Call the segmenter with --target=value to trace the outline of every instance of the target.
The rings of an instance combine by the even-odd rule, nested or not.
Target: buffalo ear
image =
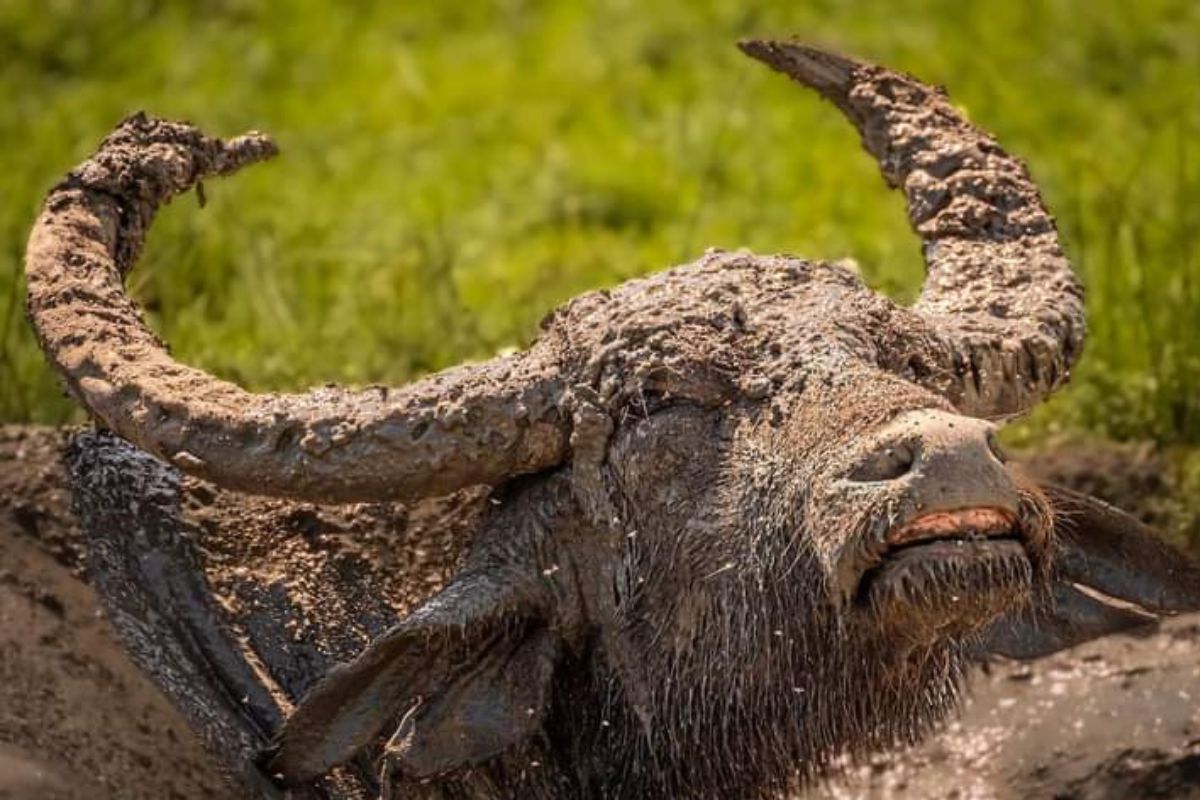
[[[1159,534],[1130,515],[1102,501],[1068,489],[1052,487],[1045,490],[1055,511],[1055,532],[1058,542],[1055,567],[1069,580],[1158,615],[1171,614],[1200,610],[1200,564],[1177,548],[1164,541]]]
[[[399,730],[388,746],[389,757],[407,776],[420,777],[479,762],[518,745],[540,725],[549,697],[553,669],[560,642],[518,587],[478,573],[462,575],[389,631],[379,637],[353,662],[333,668],[296,708],[261,759],[267,772],[291,784],[312,780],[373,742],[388,723],[405,714]]]
[[[437,693],[419,700],[404,717],[387,747],[388,765],[407,777],[420,779],[481,762],[517,747],[539,730],[549,701],[552,674],[559,650],[558,637],[544,628],[532,633],[514,646],[501,646]]]
[[[1055,513],[1052,585],[1029,609],[1003,617],[984,633],[983,650],[1016,658],[1035,658],[1099,637],[1149,624],[1161,616],[1200,610],[1200,566],[1186,554],[1161,539],[1154,531],[1130,515],[1100,500],[1061,487],[1043,487]]]
[[[986,654],[1024,660],[1039,658],[1103,636],[1143,627],[1154,623],[1158,618],[1135,609],[1112,605],[1066,582],[1055,581],[1047,591],[1037,598],[1031,607],[1002,616],[984,632],[981,650]]]

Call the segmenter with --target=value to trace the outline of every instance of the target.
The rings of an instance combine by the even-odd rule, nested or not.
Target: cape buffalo
[[[548,316],[528,350],[439,373],[400,388],[322,388],[300,394],[254,394],[173,360],[123,288],[157,209],[175,195],[275,153],[270,139],[256,133],[222,142],[186,124],[133,115],[48,195],[27,252],[28,311],[47,356],[104,433],[82,437],[73,458],[79,506],[93,538],[95,578],[130,649],[252,793],[304,797],[738,798],[783,796],[829,769],[834,760],[916,739],[954,708],[962,674],[978,655],[1033,656],[1200,604],[1200,572],[1119,511],[1080,495],[1030,484],[1005,462],[994,434],[1064,384],[1085,340],[1083,295],[1027,168],[959,114],[943,93],[914,78],[787,41],[743,41],[742,51],[821,93],[852,121],[889,184],[903,190],[928,269],[920,299],[907,308],[875,293],[843,265],[712,249],[695,262],[577,298]],[[477,508],[467,535],[438,545],[434,579],[421,575],[429,544],[409,541],[416,566],[338,556],[355,544],[304,531],[204,525],[197,507],[222,500],[211,487],[291,499],[289,521],[321,504],[411,502],[452,494]],[[380,505],[358,505],[350,516],[380,513]]]

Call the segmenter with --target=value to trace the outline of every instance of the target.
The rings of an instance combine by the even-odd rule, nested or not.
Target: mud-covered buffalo
[[[1083,295],[1027,169],[958,113],[942,92],[898,73],[787,42],[744,41],[743,51],[823,94],[853,122],[890,185],[903,189],[928,269],[921,297],[909,308],[876,294],[842,265],[713,249],[695,262],[578,298],[549,315],[529,349],[392,388],[323,388],[300,394],[255,394],[177,362],[144,323],[124,287],[156,210],[173,196],[276,152],[265,135],[213,140],[191,125],[134,115],[48,195],[26,253],[30,318],[69,391],[108,433],[79,438],[72,457],[77,505],[95,544],[96,582],[131,652],[251,792],[302,797],[779,798],[851,757],[919,739],[954,708],[969,663],[989,653],[1034,656],[1200,605],[1200,572],[1124,513],[1077,493],[1034,484],[1005,463],[995,431],[1064,384],[1084,345]],[[412,500],[485,487],[486,500],[446,579],[401,612],[383,600],[387,575],[321,572],[323,562],[289,549],[219,547],[251,533],[183,525],[183,473],[238,491],[320,502]],[[347,664],[328,663],[360,629],[373,637]]]

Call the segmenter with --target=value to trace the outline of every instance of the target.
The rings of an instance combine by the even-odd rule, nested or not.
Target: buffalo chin
[[[1034,570],[1024,547],[1016,538],[978,539],[950,538],[911,545],[888,555],[884,561],[864,575],[858,594],[859,605],[877,618],[888,634],[915,644],[965,636],[976,631],[1000,614],[1026,604],[1031,596]]]

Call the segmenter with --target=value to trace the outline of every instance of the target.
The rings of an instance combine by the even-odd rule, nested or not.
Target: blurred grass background
[[[26,235],[43,193],[123,116],[136,109],[195,121],[214,134],[260,128],[277,136],[284,157],[208,188],[209,207],[181,198],[161,216],[131,285],[178,357],[258,389],[300,388],[317,382],[393,382],[528,341],[543,313],[577,293],[692,259],[710,245],[858,260],[871,284],[906,299],[919,287],[922,265],[898,195],[888,193],[852,131],[834,110],[736,52],[738,36],[792,33],[944,83],[968,114],[1031,164],[1087,288],[1092,338],[1071,386],[1018,431],[1017,439],[1061,433],[1200,444],[1200,5],[1193,0],[1054,0],[968,4],[958,0],[811,0],[807,3],[716,0],[432,3],[48,0],[1,0],[0,23],[0,421],[64,422],[77,414],[44,364],[24,320],[20,263]]]

